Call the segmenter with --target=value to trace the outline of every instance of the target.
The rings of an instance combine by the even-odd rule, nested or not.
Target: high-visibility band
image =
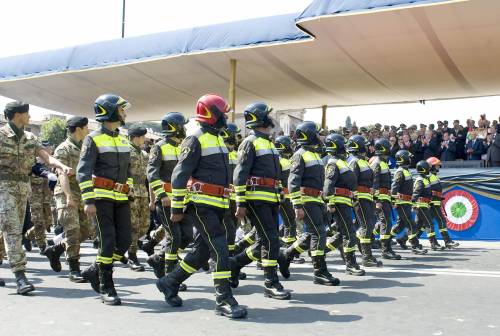
[[[296,198],[301,196],[301,194],[300,190],[295,192],[290,193],[290,197],[292,198]]]
[[[429,232],[427,236],[429,237],[432,237],[436,235],[436,233],[435,232],[431,232],[430,233]]]
[[[93,187],[93,183],[90,179],[89,181],[86,181],[79,183],[80,190],[81,189],[84,190],[82,189]]]
[[[299,245],[300,245],[298,241],[295,241],[292,246],[293,246],[296,251],[300,253],[303,253],[304,252],[304,248],[303,250]]]
[[[179,265],[182,269],[188,273],[192,274],[196,272],[197,270],[189,265],[183,260],[179,263]]]
[[[152,188],[161,187],[162,185],[162,181],[160,180],[155,180],[151,182],[150,181],[150,185]]]
[[[130,186],[134,185],[133,184],[133,178],[128,178],[127,180],[127,184]]]
[[[335,245],[334,247],[333,244],[329,243],[326,243],[326,247],[327,247],[332,251],[336,250],[336,249]]]
[[[302,199],[302,197],[298,197],[300,198],[292,198],[291,201],[293,205],[299,205],[303,204]]]
[[[262,262],[262,267],[272,267],[277,266],[277,260],[274,260],[262,259],[261,264]]]
[[[442,202],[440,201],[432,201],[429,203],[435,206],[441,206]]]
[[[95,196],[95,198],[103,198],[115,200],[120,201],[128,201],[128,197],[127,194],[125,194],[117,192],[110,190],[95,188],[94,190]]]
[[[395,203],[397,205],[411,205],[412,203],[410,201],[396,200]]]
[[[427,230],[424,228],[420,228],[421,233],[422,232],[425,232]]]
[[[114,153],[125,153],[130,152],[130,147],[128,146],[97,146],[98,151],[100,154],[105,153],[113,152]]]
[[[416,235],[418,234],[410,234],[412,235],[408,235],[408,239],[412,239],[418,236]]]
[[[313,250],[315,251],[311,251],[311,256],[323,256],[324,254],[324,250]]]
[[[369,238],[359,238],[361,244],[369,244],[371,243],[371,239]]]
[[[250,247],[248,248],[247,248],[245,252],[246,252],[246,254],[249,258],[250,259],[254,261],[259,261],[259,259],[254,256],[252,252],[251,247]]]
[[[246,185],[237,185],[239,186],[234,186],[235,193],[236,192],[245,192],[246,190]]]
[[[123,257],[124,256],[114,253],[113,254],[113,260],[117,261],[121,261]]]
[[[153,189],[155,196],[158,197],[162,194],[164,193],[164,192],[163,188],[159,187],[160,188]]]
[[[247,234],[243,239],[248,243],[251,245],[254,244],[255,241],[252,239],[252,235],[251,234]]]
[[[208,205],[221,208],[229,208],[229,200],[225,198],[200,194],[194,194],[190,195],[189,200],[195,203]]]
[[[215,279],[226,279],[231,277],[231,271],[221,271],[219,272],[212,272],[212,278]]]
[[[279,202],[280,198],[279,194],[271,192],[259,191],[247,191],[246,194],[246,200],[260,200],[272,202]]]
[[[281,237],[281,240],[285,243],[292,243],[296,241],[296,238],[294,237]]]
[[[112,264],[113,262],[113,258],[100,256],[99,255],[96,257],[96,261],[97,263],[108,264]]]
[[[242,195],[236,195],[236,197],[235,198],[237,203],[242,203],[246,202],[246,197]]]
[[[375,229],[371,232],[373,232],[373,235],[379,235],[379,233],[377,229]]]
[[[344,253],[349,253],[354,252],[356,251],[356,247],[344,247],[343,249]]]
[[[447,232],[448,231],[447,228],[443,228],[445,229],[441,229],[438,231],[443,232]]]
[[[167,254],[166,252],[165,256],[165,260],[172,261],[178,260],[177,259],[177,254]]]
[[[95,198],[95,193],[93,192],[85,192],[87,193],[82,193],[82,200],[86,200]]]
[[[388,195],[383,194],[379,194],[378,196],[377,194],[377,199],[380,200],[391,201],[391,197]]]
[[[389,235],[382,235],[380,236],[380,240],[386,240],[391,238],[391,237],[390,233]]]
[[[357,192],[356,195],[358,199],[365,199],[371,201],[373,201],[373,195],[372,195],[369,193]]]
[[[233,245],[228,245],[228,250],[230,251],[234,251],[236,247],[236,245],[232,244]]]
[[[305,203],[312,203],[310,202],[317,203],[324,203],[323,199],[320,197],[314,197],[303,195],[302,198],[302,202]]]
[[[391,231],[391,235],[393,236],[397,236],[397,233],[392,230]]]
[[[414,207],[419,208],[429,208],[429,204],[427,203],[419,202],[415,202],[414,205]]]
[[[172,189],[172,195],[175,196],[185,196],[187,193],[187,189]]]
[[[173,200],[171,202],[171,208],[182,208],[184,207],[184,203],[183,201],[179,201]]]

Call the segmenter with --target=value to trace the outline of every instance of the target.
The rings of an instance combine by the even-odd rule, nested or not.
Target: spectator
[[[396,153],[400,150],[400,148],[397,142],[397,139],[395,135],[393,135],[389,138],[390,146],[391,144],[390,151],[390,156],[394,158]]]
[[[423,159],[425,160],[429,158],[430,157],[440,157],[441,148],[440,147],[440,140],[436,134],[435,133],[435,132],[429,129],[425,132],[425,136],[423,140],[422,139],[423,155]]]
[[[477,137],[477,133],[476,131],[472,131],[468,134],[470,134],[470,140],[466,145],[466,149],[465,149],[468,161],[469,160],[481,160],[481,156],[484,152],[484,145],[482,139],[478,139]]]
[[[452,135],[447,131],[446,130],[443,134],[443,140],[441,144],[441,161],[455,161],[456,159],[456,144],[453,135]]]
[[[495,123],[496,125],[496,131],[494,134],[490,134],[494,137],[493,138],[490,145],[487,156],[487,160],[492,167],[500,167],[500,124]]]
[[[454,120],[453,125],[452,133],[450,133],[454,136],[456,144],[456,159],[460,159],[464,160],[468,158],[466,157],[465,152],[465,146],[467,134],[467,131],[459,124],[459,120]]]

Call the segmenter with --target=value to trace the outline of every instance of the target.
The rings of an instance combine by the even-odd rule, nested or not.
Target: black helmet
[[[345,153],[345,139],[342,135],[334,133],[333,134],[329,134],[325,139],[326,152],[333,154],[331,155],[341,154]]]
[[[236,124],[232,123],[228,123],[226,127],[227,128],[222,129],[220,133],[225,142],[231,145],[236,145],[236,135],[240,133],[242,131],[241,130]]]
[[[366,146],[367,142],[365,138],[363,136],[359,135],[354,135],[349,138],[349,139],[347,143],[347,151],[351,153],[365,153],[366,151]]]
[[[390,153],[390,144],[388,140],[384,138],[382,138],[375,141],[375,154],[378,155],[389,155]]]
[[[321,143],[319,136],[320,126],[315,123],[311,121],[305,121],[298,125],[295,132],[296,142],[301,145],[320,145]]]
[[[428,175],[430,172],[431,167],[427,161],[423,160],[420,160],[416,165],[416,169],[419,174]]]
[[[120,122],[124,123],[124,120],[121,120],[118,112],[118,108],[121,107],[125,110],[131,107],[130,103],[125,100],[121,97],[117,95],[111,94],[105,94],[98,97],[95,101],[94,105],[95,117],[96,121],[101,122],[107,121],[114,122]]]
[[[397,166],[409,166],[411,163],[411,153],[407,150],[399,150],[395,155],[396,162]]]
[[[258,127],[270,127],[268,126],[274,127],[274,124],[271,119],[268,115],[273,109],[265,103],[261,102],[254,102],[246,107],[244,111],[245,123],[245,127],[252,129]]]
[[[185,138],[186,134],[184,125],[188,123],[188,119],[180,112],[169,112],[163,117],[161,121],[162,133],[167,137],[175,137],[181,139]]]
[[[290,137],[286,136],[279,136],[275,139],[274,144],[280,155],[286,154],[290,155],[293,151],[292,146],[292,140]]]

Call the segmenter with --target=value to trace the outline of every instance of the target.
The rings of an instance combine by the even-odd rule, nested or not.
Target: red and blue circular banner
[[[479,212],[479,207],[475,198],[469,193],[463,190],[454,190],[446,193],[443,204],[442,210],[447,219],[447,227],[452,230],[457,231],[464,231],[474,226],[478,218]]]

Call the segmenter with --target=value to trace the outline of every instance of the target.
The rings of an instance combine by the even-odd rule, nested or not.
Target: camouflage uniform
[[[45,245],[46,237],[45,230],[51,226],[52,222],[52,215],[50,205],[50,201],[52,197],[52,194],[48,186],[48,179],[46,178],[34,176],[32,174],[31,181],[31,196],[29,202],[30,203],[31,219],[33,223],[33,227],[26,232],[26,238],[30,240],[35,240],[38,246],[41,247]]]
[[[131,164],[132,176],[134,183],[134,201],[130,203],[131,208],[132,236],[132,241],[128,251],[129,255],[131,253],[136,254],[138,248],[137,243],[139,238],[147,234],[149,227],[149,207],[148,190],[146,186],[146,182],[147,178],[146,173],[148,161],[148,154],[133,144],[131,142]]]
[[[16,134],[9,124],[7,124],[0,128],[0,231],[2,231],[4,240],[7,247],[7,252],[10,265],[13,272],[25,271],[26,267],[26,257],[22,245],[22,231],[28,195],[30,191],[29,175],[31,172],[31,168],[35,162],[37,153],[43,148],[35,135],[29,132],[24,132],[20,138]]]
[[[60,179],[58,180],[54,191],[56,203],[58,223],[63,227],[65,234],[64,244],[66,249],[66,260],[79,259],[80,253],[80,244],[88,238],[93,230],[93,227],[83,211],[83,203],[78,183],[75,176],[69,177],[71,196],[76,205],[75,209],[67,206],[66,197],[61,187]],[[57,147],[54,153],[54,157],[67,166],[70,167],[76,171],[80,156],[81,144],[77,144],[70,138],[68,138]]]
[[[3,237],[3,235],[1,231],[0,232],[0,264],[1,264],[6,253],[5,248]]]

